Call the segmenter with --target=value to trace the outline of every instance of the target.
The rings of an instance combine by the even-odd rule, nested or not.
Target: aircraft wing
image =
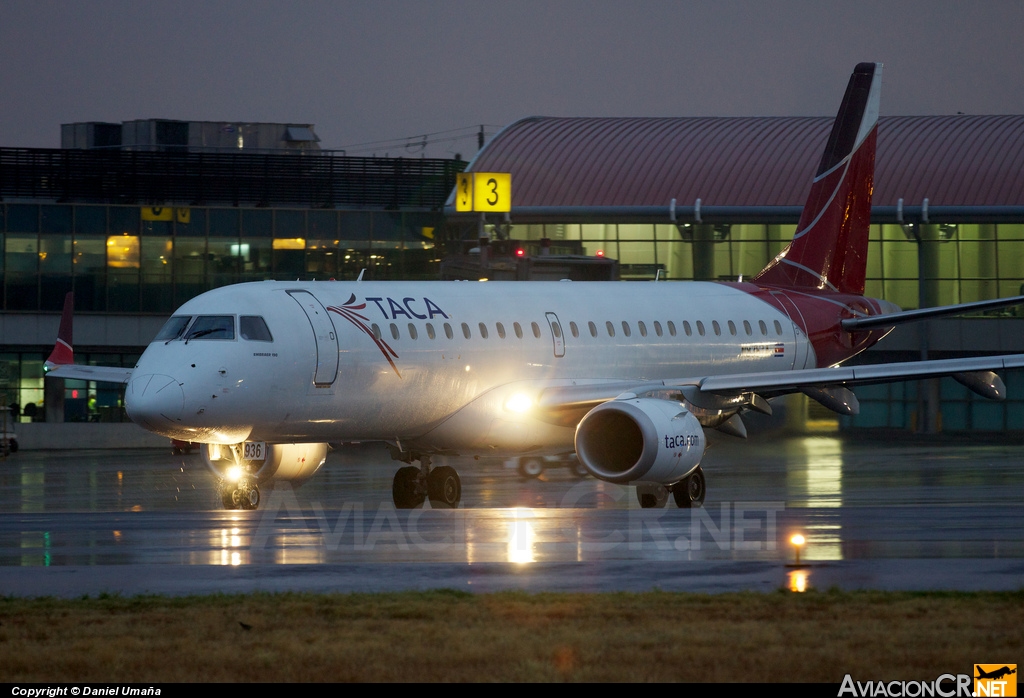
[[[127,384],[132,374],[132,368],[70,364],[62,364],[48,371],[46,375],[52,377]]]
[[[568,426],[576,423],[591,409],[604,402],[618,398],[663,394],[672,399],[683,397],[692,404],[716,410],[744,408],[770,414],[772,409],[764,398],[802,391],[822,402],[821,392],[836,388],[946,376],[951,376],[985,397],[999,399],[1005,397],[1005,386],[992,371],[1024,367],[1024,354],[880,364],[696,377],[651,381],[606,381],[548,387],[541,391],[537,404],[550,422]],[[848,414],[856,411],[855,405],[852,410],[840,407],[837,411]],[[850,394],[849,398],[856,404],[856,398]],[[838,402],[848,399],[842,396]]]

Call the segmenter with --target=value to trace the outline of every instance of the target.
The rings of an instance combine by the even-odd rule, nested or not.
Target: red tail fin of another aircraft
[[[45,363],[46,370],[51,370],[55,367],[74,363],[72,336],[73,312],[73,293],[69,291],[66,295],[60,324],[58,332],[58,337],[53,350]]]
[[[754,278],[754,282],[773,286],[807,288],[862,295],[864,291],[882,68],[881,63],[862,63],[857,65],[850,79],[792,242]]]

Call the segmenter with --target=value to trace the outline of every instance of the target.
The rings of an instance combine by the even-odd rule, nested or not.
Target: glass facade
[[[925,260],[930,265],[924,278],[935,283],[930,305],[956,304],[1021,294],[1024,283],[1024,224],[962,224],[934,226],[934,234],[924,239],[932,252]],[[547,237],[555,247],[561,240],[578,243],[586,255],[602,254],[619,261],[622,279],[653,279],[660,270],[662,279],[688,280],[695,278],[692,233],[684,226],[681,230],[670,224],[548,224],[511,227],[510,238],[532,242]],[[920,306],[918,279],[918,246],[915,229],[894,224],[871,225],[868,259],[866,295],[891,301],[908,310]],[[715,225],[714,232],[712,279],[733,280],[752,277],[791,241],[796,225]]]
[[[60,311],[66,291],[74,291],[76,311],[170,313],[182,303],[206,290],[239,282],[272,279],[355,278],[364,267],[366,279],[437,279],[440,264],[432,233],[441,225],[441,214],[414,212],[222,208],[211,207],[159,208],[81,204],[45,204],[13,203],[0,205],[0,309],[19,311]]]

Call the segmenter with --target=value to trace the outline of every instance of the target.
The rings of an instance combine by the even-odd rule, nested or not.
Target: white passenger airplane
[[[708,427],[744,437],[743,410],[770,412],[769,398],[800,391],[841,413],[856,413],[858,402],[848,386],[950,374],[985,397],[1001,398],[1006,390],[994,370],[1024,366],[1024,355],[843,367],[839,364],[872,345],[900,322],[1022,302],[1022,297],[903,313],[890,302],[863,297],[882,65],[865,63],[854,70],[792,243],[751,281],[737,283],[501,282],[257,282],[215,289],[186,302],[170,319],[132,370],[73,365],[70,302],[66,305],[58,343],[48,362],[50,376],[126,382],[126,409],[133,422],[166,437],[202,443],[205,460],[220,478],[224,507],[256,509],[262,484],[273,478],[302,482],[321,468],[330,442],[385,440],[394,458],[407,464],[394,475],[393,502],[400,508],[418,507],[428,496],[435,507],[460,504],[461,481],[453,467],[430,467],[435,455],[511,455],[575,450],[591,475],[611,482],[636,484],[642,506],[662,506],[670,493],[681,508],[702,505],[706,481],[700,466]]]

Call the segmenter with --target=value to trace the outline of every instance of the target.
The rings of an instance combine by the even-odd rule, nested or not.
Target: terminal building
[[[75,352],[93,363],[131,365],[173,309],[196,294],[220,285],[260,279],[337,278],[410,279],[440,278],[443,256],[480,249],[480,220],[455,212],[451,199],[455,178],[468,164],[455,159],[353,158],[321,150],[312,125],[149,121],[114,124],[67,124],[62,130],[62,150],[0,148],[0,401],[52,421],[122,419],[117,386],[66,383],[63,395],[45,395],[42,363],[52,346],[64,294],[75,291]],[[791,238],[832,118],[752,118],[582,119],[537,117],[517,121],[495,135],[468,166],[473,171],[512,173],[512,211],[484,222],[485,242],[616,260],[616,275],[627,281],[746,278],[760,270]],[[1020,294],[1024,280],[1024,116],[941,116],[880,118],[867,292],[908,309]],[[1024,331],[1017,308],[994,316],[944,320],[899,329],[863,357],[864,362],[1024,351]],[[1004,403],[983,402],[951,380],[939,386],[943,430],[1024,430],[1024,376],[1005,375],[1010,397]],[[912,382],[857,389],[862,415],[844,419],[842,427],[915,428],[926,396]]]

